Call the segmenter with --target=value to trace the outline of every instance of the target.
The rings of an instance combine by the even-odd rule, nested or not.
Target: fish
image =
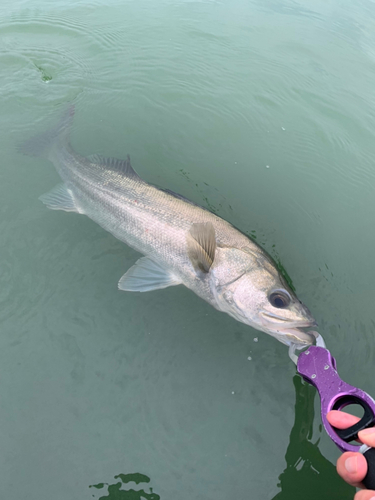
[[[69,140],[75,109],[71,105],[58,124],[50,128],[48,132],[27,141],[21,148],[23,153],[46,158],[52,162],[63,182],[39,198],[49,209],[84,214],[118,239],[143,255],[119,280],[118,289],[129,292],[147,292],[182,284],[218,310],[226,313],[238,321],[272,336],[293,349],[311,345],[317,335],[307,329],[316,326],[316,322],[308,308],[299,300],[268,253],[251,239],[224,219],[180,195],[147,183],[133,169],[129,155],[126,159],[108,158],[97,155],[85,157],[74,151]]]

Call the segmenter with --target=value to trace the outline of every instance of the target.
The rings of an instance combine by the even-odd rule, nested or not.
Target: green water
[[[114,500],[336,499],[352,499],[355,491],[337,478],[333,465],[339,453],[320,426],[319,403],[312,388],[302,384],[283,344],[218,312],[182,286],[144,294],[118,292],[117,281],[139,256],[84,216],[47,210],[37,198],[60,181],[50,162],[23,156],[17,152],[17,144],[43,130],[73,101],[77,107],[71,141],[78,152],[123,158],[129,153],[136,171],[146,180],[178,192],[218,213],[262,244],[286,268],[301,299],[311,309],[345,380],[375,395],[374,337],[375,249],[375,3],[370,1],[264,0],[185,1],[181,0],[93,1],[3,1],[0,6],[0,152],[0,451],[1,499],[75,500],[107,498]]]

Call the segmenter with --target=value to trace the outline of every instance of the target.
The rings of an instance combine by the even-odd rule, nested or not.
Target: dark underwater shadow
[[[333,464],[322,455],[318,447],[319,441],[314,444],[310,441],[312,437],[314,414],[314,400],[317,390],[309,384],[303,381],[299,375],[295,375],[293,379],[296,393],[295,414],[295,421],[290,436],[290,440],[285,457],[287,466],[279,477],[279,486],[282,490],[271,500],[296,500],[302,498],[306,500],[353,500],[356,491],[354,487],[350,486],[339,477]]]
[[[286,467],[279,477],[279,486],[281,490],[272,500],[318,500],[353,500],[355,493],[355,488],[350,486],[339,477],[333,464],[322,455],[318,447],[319,440],[315,443],[310,442],[313,432],[315,388],[303,381],[299,375],[295,375],[293,379],[296,393],[295,414],[295,421],[290,434],[290,441],[285,455]],[[143,474],[136,473],[134,474],[120,474],[114,477],[118,480],[115,484],[100,483],[89,487],[101,490],[107,487],[107,494],[97,500],[160,500],[161,497],[150,488],[140,490],[128,489],[122,489],[127,483],[146,484],[150,482],[150,478]],[[182,497],[179,500],[189,500]]]
[[[160,496],[152,491],[152,488],[149,488],[150,492],[148,493],[143,490],[135,490],[131,488],[126,490],[121,489],[122,485],[131,482],[138,484],[146,484],[150,482],[150,478],[144,474],[136,473],[132,474],[120,474],[113,477],[116,479],[120,479],[120,481],[114,484],[110,485],[106,483],[100,483],[95,485],[91,485],[90,488],[94,488],[99,490],[107,486],[108,490],[108,495],[101,497],[97,500],[160,500]]]

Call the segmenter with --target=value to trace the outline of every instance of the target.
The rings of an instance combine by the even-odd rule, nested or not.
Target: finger
[[[340,456],[337,462],[337,471],[340,476],[347,482],[352,485],[356,487],[364,487],[361,483],[365,476],[367,472],[367,463],[365,457],[361,453],[351,452],[346,452]]]
[[[327,419],[330,425],[339,429],[345,429],[350,427],[360,421],[360,418],[354,416],[344,412],[336,410],[331,410],[327,415]]]
[[[375,491],[371,490],[362,490],[355,494],[354,500],[371,500],[375,499]]]
[[[371,427],[358,432],[358,436],[361,441],[365,444],[371,447],[375,447],[375,428]]]

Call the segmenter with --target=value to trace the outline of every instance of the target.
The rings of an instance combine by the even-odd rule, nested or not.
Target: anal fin
[[[39,199],[41,201],[50,209],[55,210],[63,210],[69,212],[73,212],[82,213],[77,207],[73,197],[72,191],[64,183],[60,183],[54,188],[50,191],[40,196]]]
[[[140,259],[123,275],[118,284],[118,289],[125,291],[132,291],[145,292],[177,285],[181,283],[172,273],[159,264],[147,257],[144,257]]]

